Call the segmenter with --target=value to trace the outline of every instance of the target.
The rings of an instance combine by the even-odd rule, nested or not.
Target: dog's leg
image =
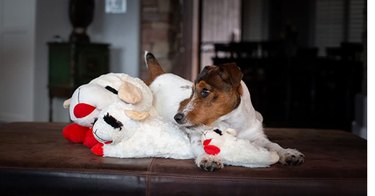
[[[223,168],[224,166],[222,161],[220,157],[219,156],[211,155],[205,153],[203,147],[201,140],[201,135],[199,134],[191,134],[190,137],[191,146],[193,150],[194,156],[196,157],[195,162],[197,166],[206,171],[212,172]]]
[[[277,152],[280,158],[279,161],[281,164],[288,165],[299,165],[303,163],[304,161],[304,157],[305,157],[302,153],[295,149],[291,149],[289,148],[285,149],[280,146],[279,144],[272,142],[267,138],[264,136],[265,137],[260,137],[254,140],[253,142],[258,145],[264,147],[269,150]]]
[[[204,153],[204,151],[203,146],[201,141],[201,137],[199,133],[195,134],[189,134],[190,142],[192,149],[193,152],[195,157],[196,157]]]
[[[213,172],[222,169],[224,166],[220,157],[216,155],[202,154],[196,158],[195,162],[197,166],[206,171]]]

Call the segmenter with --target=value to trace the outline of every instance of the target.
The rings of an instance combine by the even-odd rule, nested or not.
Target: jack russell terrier
[[[251,100],[249,91],[246,85],[242,80],[243,75],[239,68],[234,63],[229,64],[206,66],[200,73],[193,83],[178,76],[170,73],[165,73],[156,59],[153,54],[145,51],[145,59],[149,72],[149,78],[146,82],[151,89],[154,95],[154,105],[156,109],[165,120],[177,122],[188,134],[190,138],[194,153],[196,157],[195,163],[201,168],[207,171],[214,171],[222,168],[223,165],[219,157],[205,154],[202,145],[200,141],[203,130],[208,127],[231,128],[237,130],[239,138],[248,140],[271,151],[276,151],[280,158],[279,163],[287,165],[298,165],[304,163],[304,155],[296,149],[284,148],[277,144],[270,141],[264,133],[262,124],[263,118],[261,114],[254,109]]]

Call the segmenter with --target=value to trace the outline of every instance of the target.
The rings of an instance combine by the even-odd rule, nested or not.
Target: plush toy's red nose
[[[88,115],[94,111],[97,108],[93,106],[88,104],[82,103],[77,104],[74,108],[73,111],[73,112],[75,116],[75,117],[80,118],[82,118]]]
[[[209,145],[212,140],[213,139],[207,139],[203,141],[203,145],[205,146]]]
[[[221,149],[214,145],[210,145],[210,144],[212,140],[213,139],[207,139],[203,141],[204,149],[204,151],[208,154],[212,155],[216,155],[220,153]]]

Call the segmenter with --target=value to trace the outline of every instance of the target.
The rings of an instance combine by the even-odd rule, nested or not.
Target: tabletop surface
[[[86,172],[124,174],[135,173],[142,175],[187,176],[195,178],[203,178],[212,176],[231,179],[320,179],[324,180],[337,179],[367,179],[367,141],[347,132],[339,130],[272,128],[266,128],[265,132],[271,141],[278,142],[282,147],[295,148],[305,154],[305,163],[299,166],[286,166],[275,164],[268,168],[248,168],[227,166],[223,169],[215,173],[204,172],[195,165],[192,160],[178,160],[158,158],[126,159],[100,157],[92,154],[88,148],[80,144],[73,144],[64,139],[61,133],[65,123],[25,122],[21,123],[11,123],[0,125],[0,169],[53,171]]]

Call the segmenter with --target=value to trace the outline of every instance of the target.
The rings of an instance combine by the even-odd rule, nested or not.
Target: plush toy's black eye
[[[120,132],[122,130],[123,124],[112,116],[107,113],[103,118],[105,122],[114,128],[114,129],[119,128]]]
[[[218,129],[216,129],[213,131],[220,135],[222,135],[222,131]]]
[[[208,89],[204,88],[203,88],[200,94],[201,94],[201,97],[204,98],[208,96],[210,92]]]
[[[104,88],[111,92],[115,94],[118,94],[118,91],[112,87],[111,86],[107,86]]]

